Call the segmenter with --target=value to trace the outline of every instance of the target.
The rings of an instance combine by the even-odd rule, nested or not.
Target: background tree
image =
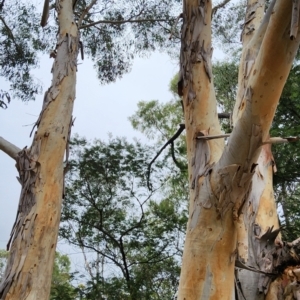
[[[71,263],[69,257],[60,253],[56,252],[54,264],[52,278],[51,289],[50,300],[70,300],[77,299],[78,295],[78,289],[73,286],[71,282],[73,278],[71,271]]]
[[[7,260],[8,254],[8,252],[2,249],[0,249],[0,279],[1,281],[4,273],[4,272]]]
[[[111,137],[107,143],[96,139],[91,145],[85,140],[77,137],[72,142],[72,158],[70,162],[70,170],[67,177],[66,196],[64,201],[62,217],[61,236],[71,244],[80,248],[84,256],[87,280],[86,287],[83,291],[85,299],[94,299],[98,297],[113,299],[169,299],[174,296],[178,282],[180,260],[186,216],[178,199],[167,193],[163,186],[167,185],[169,169],[164,168],[165,162],[161,159],[153,170],[152,183],[152,192],[147,189],[147,169],[149,160],[153,154],[153,149],[138,142],[130,143],[123,139]]]

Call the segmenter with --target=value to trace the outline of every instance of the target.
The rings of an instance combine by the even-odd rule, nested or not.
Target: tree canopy
[[[176,0],[170,1],[157,1],[131,0],[129,1],[75,1],[74,14],[81,33],[81,59],[88,57],[92,59],[99,79],[101,83],[109,83],[130,70],[134,57],[146,55],[155,50],[173,51],[179,40],[169,38],[173,26],[180,9],[180,1]],[[43,9],[46,13],[42,14],[42,8],[31,1],[15,1],[2,1],[0,9],[0,36],[1,42],[0,69],[0,76],[9,82],[10,90],[2,93],[10,93],[15,97],[24,101],[33,100],[42,90],[42,84],[33,74],[33,70],[39,66],[41,54],[47,54],[54,59],[56,50],[55,49],[58,19],[54,9],[53,1]],[[43,27],[39,26],[42,21]],[[0,104],[3,106],[3,100]]]

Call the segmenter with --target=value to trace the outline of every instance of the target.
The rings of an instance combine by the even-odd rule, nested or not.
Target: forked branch
[[[168,145],[172,145],[177,138],[178,138],[185,128],[185,124],[181,124],[180,123],[179,128],[175,134],[168,140],[158,152],[156,155],[149,164],[148,167],[147,181],[147,185],[149,189],[150,190],[151,190],[150,179],[151,167],[152,165],[156,160],[162,152]]]

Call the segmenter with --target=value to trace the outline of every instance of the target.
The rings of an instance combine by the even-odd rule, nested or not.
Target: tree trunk
[[[299,35],[294,28],[298,23],[299,9],[295,18],[295,1],[278,0],[271,3],[267,12],[263,18],[264,0],[249,1],[248,14],[245,23],[250,31],[243,39],[244,50],[242,54],[237,101],[234,112],[234,129],[225,148],[220,139],[207,140],[205,135],[221,135],[217,116],[210,59],[211,51],[211,37],[210,30],[211,0],[184,0],[183,17],[181,59],[181,76],[178,84],[179,92],[183,97],[186,126],[190,189],[190,207],[180,280],[178,299],[184,300],[201,299],[283,299],[282,279],[273,280],[280,277],[284,268],[280,269],[288,260],[288,253],[297,243],[284,246],[278,238],[279,228],[272,185],[273,160],[270,147],[269,131],[281,93],[299,45]]]
[[[73,17],[72,0],[61,0],[56,3],[56,9],[58,14],[59,30],[55,59],[52,70],[53,75],[52,84],[45,94],[43,106],[40,116],[36,124],[38,128],[34,135],[33,141],[30,148],[25,148],[17,155],[17,166],[20,176],[19,180],[22,188],[16,220],[12,230],[10,245],[10,253],[5,274],[0,289],[0,298],[6,300],[11,299],[20,300],[49,299],[52,272],[59,226],[63,191],[64,173],[63,160],[69,138],[72,119],[73,104],[75,97],[75,92],[78,48],[78,31]]]

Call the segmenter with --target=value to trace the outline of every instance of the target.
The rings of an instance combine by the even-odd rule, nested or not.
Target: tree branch
[[[0,19],[2,22],[5,28],[7,29],[8,33],[8,34],[12,40],[18,50],[18,45],[15,39],[11,29],[9,27],[2,16],[0,14]]]
[[[2,0],[0,4],[0,11],[2,11],[5,1],[6,0]]]
[[[174,162],[177,167],[181,170],[183,170],[183,167],[180,163],[176,158],[175,155],[175,151],[174,142],[171,142],[171,155]]]
[[[222,134],[218,135],[201,135],[196,137],[196,139],[201,140],[199,139],[208,140],[217,139],[221,138],[225,138],[230,136],[230,134]]]
[[[0,137],[0,149],[8,155],[15,160],[17,159],[18,155],[18,154],[21,150],[21,149],[4,139],[5,138]]]
[[[125,278],[125,272],[121,263],[116,260],[118,259],[108,255],[104,252],[99,249],[95,248],[94,246],[85,244],[81,238],[81,236],[78,236],[79,240],[72,242],[73,245],[86,248],[92,250],[106,258],[110,260],[117,266],[120,268]]]
[[[218,113],[218,118],[221,119],[230,119],[231,117],[231,113],[221,112],[223,113]]]
[[[49,16],[49,11],[50,7],[49,4],[49,0],[45,0],[44,3],[43,11],[40,25],[43,27],[45,27],[47,23]]]
[[[84,18],[92,7],[96,4],[97,0],[93,0],[85,9],[81,15],[78,21],[78,27],[80,30],[82,22]],[[76,3],[75,4],[76,6]]]
[[[141,19],[133,20],[129,19],[127,20],[122,20],[118,21],[114,20],[100,20],[89,24],[83,25],[79,27],[81,29],[91,27],[98,24],[116,24],[133,23],[151,22],[170,21],[166,19]]]
[[[212,18],[215,13],[216,15],[216,13],[219,9],[224,7],[227,3],[231,1],[232,0],[223,0],[223,2],[219,3],[219,4],[212,8],[212,14],[211,12]]]
[[[265,144],[280,144],[284,143],[295,142],[300,140],[300,137],[274,137],[270,138],[264,142],[262,143]]]
[[[120,242],[120,250],[122,257],[123,262],[126,276],[125,277],[129,290],[131,290],[130,277],[129,271],[128,268],[127,261],[124,249],[122,237],[121,236],[119,240]]]
[[[171,30],[170,37],[169,35],[169,39],[170,41],[174,33],[176,27],[180,18],[183,18],[183,13],[181,13],[176,19],[174,24]]]
[[[171,152],[172,158],[174,162],[178,168],[182,169],[182,166],[180,166],[179,162],[176,160],[174,152],[174,141],[178,138],[185,128],[185,124],[181,124],[180,123],[179,128],[175,134],[167,141],[148,165],[147,184],[149,190],[151,190],[150,181],[151,166],[156,160],[165,148],[169,145],[171,145]],[[231,118],[231,114],[229,113],[224,112],[222,113],[218,113],[218,117],[219,119],[224,118]],[[228,137],[229,135],[228,133],[227,135],[217,136],[210,136],[200,137],[208,140],[217,138]]]
[[[150,177],[151,167],[152,165],[162,152],[169,144],[171,144],[178,138],[185,128],[185,124],[181,124],[180,123],[179,128],[175,134],[166,142],[156,155],[149,164],[148,167],[147,181],[147,185],[150,191],[152,189],[150,185]]]

